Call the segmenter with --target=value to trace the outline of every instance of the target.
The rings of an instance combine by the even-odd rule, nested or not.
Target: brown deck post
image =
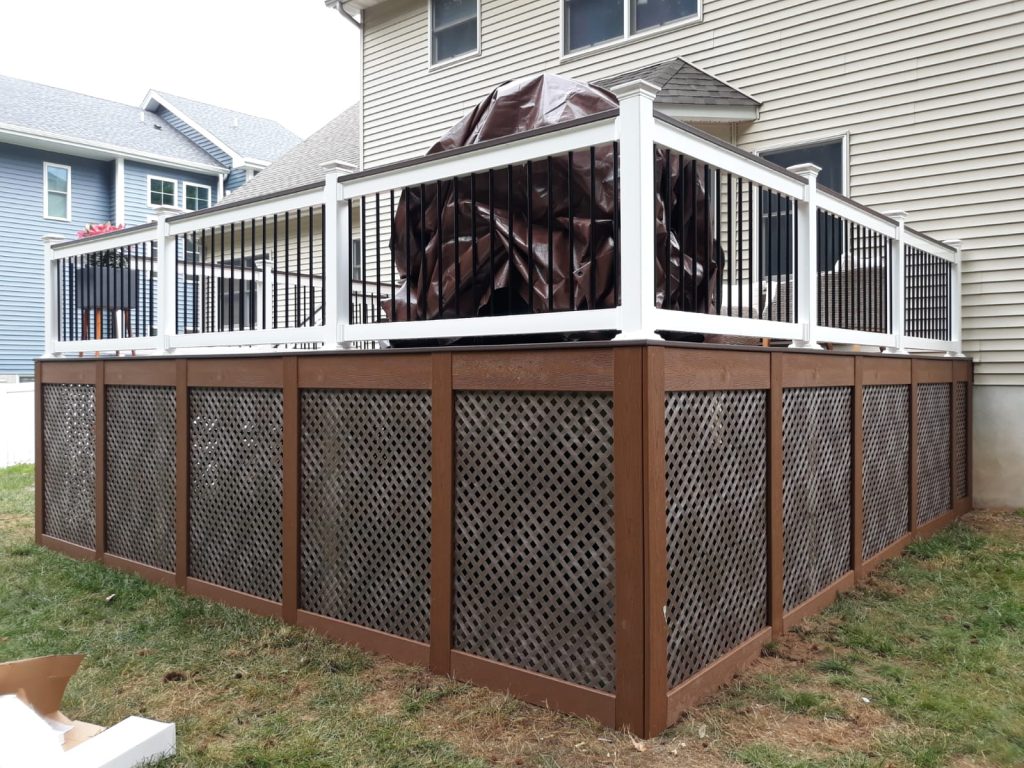
[[[188,545],[189,481],[189,448],[188,360],[180,359],[176,361],[176,529],[176,549],[175,584],[180,589],[185,590],[188,574]]]
[[[853,396],[852,431],[852,473],[851,482],[852,510],[851,563],[856,582],[860,583],[865,575],[863,564],[863,449],[864,445],[863,426],[863,382],[864,374],[862,357],[858,354],[854,359],[855,367]]]
[[[432,436],[431,577],[430,637],[429,667],[433,672],[448,675],[451,671],[454,522],[454,399],[452,373],[452,352],[432,353],[432,403],[431,426]]]
[[[769,505],[767,518],[768,532],[768,615],[773,640],[780,638],[784,631],[784,562],[783,467],[783,378],[784,354],[772,351],[768,415],[768,474]]]
[[[949,432],[949,511],[955,511],[957,504],[957,485],[956,481],[957,473],[957,444],[956,435],[957,429],[956,406],[956,394],[957,384],[956,365],[951,359],[948,364],[949,368],[949,388],[947,405]]]
[[[300,447],[300,407],[298,385],[298,362],[295,356],[281,357],[283,390],[282,394],[283,408],[282,455],[283,464],[282,567],[282,619],[288,623],[296,624],[299,596],[299,563]]]
[[[645,460],[644,349],[638,345],[614,349],[613,421],[614,444],[615,616],[616,673],[615,725],[642,736],[646,736],[645,707],[647,682],[646,647],[650,640],[646,618],[645,577]],[[664,547],[664,532],[660,541]]]
[[[96,373],[94,398],[95,432],[95,533],[94,546],[96,559],[102,561],[105,549],[105,395],[105,364],[104,360],[98,360],[95,369]]]
[[[665,451],[665,377],[664,348],[657,346],[645,347],[644,386],[644,460],[645,472],[644,533],[647,571],[645,581],[646,596],[645,661],[646,690],[645,737],[651,737],[663,731],[668,725],[667,627],[665,614],[668,589]]]
[[[918,496],[917,480],[918,472],[918,410],[917,406],[918,394],[918,384],[920,372],[917,360],[911,359],[910,409],[910,423],[909,482],[909,531],[911,535],[916,534],[918,525],[917,518]]]
[[[45,459],[43,445],[43,408],[42,393],[43,385],[42,378],[43,364],[37,360],[34,365],[34,396],[35,418],[35,465],[34,469],[35,481],[35,543],[41,546],[44,521],[44,470],[43,465]]]

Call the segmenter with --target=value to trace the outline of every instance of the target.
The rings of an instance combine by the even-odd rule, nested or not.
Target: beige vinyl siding
[[[757,122],[715,127],[715,133],[755,150],[846,134],[849,138],[849,191],[854,198],[879,210],[907,210],[910,225],[936,238],[964,240],[963,319],[965,350],[975,357],[978,384],[1024,384],[1024,100],[1024,3],[1019,0],[924,0],[765,0],[705,0],[700,20],[566,57],[561,56],[561,0],[481,0],[481,55],[430,70],[426,0],[390,0],[365,12],[364,55],[364,163],[367,168],[420,154],[496,85],[513,78],[547,70],[590,81],[679,55],[764,103]]]

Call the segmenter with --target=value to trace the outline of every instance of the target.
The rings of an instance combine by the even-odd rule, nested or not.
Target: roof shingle
[[[698,69],[680,57],[671,60],[650,65],[597,81],[596,85],[606,88],[636,80],[644,80],[660,89],[654,101],[656,106],[678,105],[683,106],[726,106],[759,107],[760,103],[712,76]]]

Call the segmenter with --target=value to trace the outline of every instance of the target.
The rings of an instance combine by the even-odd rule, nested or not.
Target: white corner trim
[[[125,209],[125,166],[123,157],[117,157],[115,161],[115,224],[120,225],[124,225],[126,216]]]
[[[175,115],[205,137],[228,155],[232,162],[232,167],[236,167],[244,162],[245,158],[236,152],[226,143],[178,108],[162,94],[151,89],[142,103],[142,108],[149,111],[152,104],[159,104]]]

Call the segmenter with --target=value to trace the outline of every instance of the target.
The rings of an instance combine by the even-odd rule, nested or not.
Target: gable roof
[[[150,91],[143,103],[144,109],[151,110],[158,105],[162,105],[227,153],[239,164],[244,160],[253,160],[263,163],[268,163],[276,159],[300,142],[301,138],[275,121],[160,91]]]
[[[136,107],[67,90],[0,75],[0,133],[75,143],[98,151],[153,156],[200,166],[207,166],[216,171],[224,170],[212,157],[156,115],[142,112]]]
[[[241,200],[274,194],[305,185],[324,182],[325,172],[321,164],[336,159],[351,164],[354,169],[359,165],[359,130],[360,106],[358,102],[337,116],[303,142],[287,152],[248,182],[225,198],[224,203],[235,203]]]
[[[636,80],[643,80],[657,87],[659,91],[655,99],[655,108],[690,107],[727,107],[757,109],[761,103],[678,57],[673,59],[639,68],[597,81],[596,85],[606,88]]]

